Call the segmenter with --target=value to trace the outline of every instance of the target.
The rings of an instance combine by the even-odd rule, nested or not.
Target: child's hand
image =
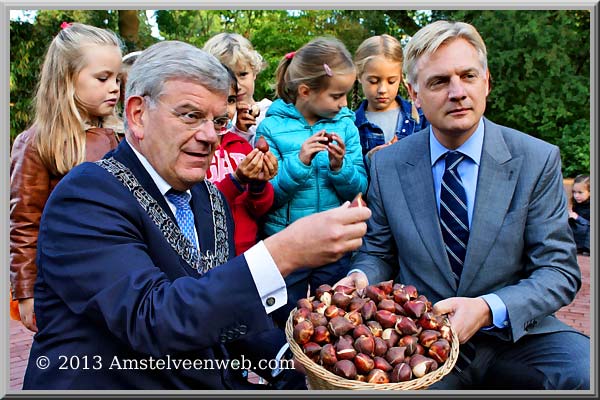
[[[256,125],[256,118],[250,113],[251,105],[247,103],[238,102],[236,108],[237,106],[237,112],[236,127],[243,132],[247,132],[250,127]]]
[[[259,175],[258,181],[268,181],[272,179],[277,174],[278,170],[278,162],[276,157],[270,152],[264,153],[263,162],[263,167],[262,171]]]
[[[309,166],[317,153],[327,149],[327,146],[324,142],[326,139],[324,135],[325,131],[324,130],[317,133],[310,137],[303,143],[299,153],[299,157],[302,163]]]
[[[331,171],[337,171],[341,169],[343,161],[345,154],[345,144],[343,140],[335,133],[331,133],[332,140],[327,146],[329,155],[330,167]]]
[[[571,210],[569,210],[569,218],[575,219],[576,220],[578,218],[578,214],[575,212]]]
[[[375,147],[373,148],[368,152],[367,153],[367,157],[372,160],[372,156],[378,151],[392,144],[393,143],[389,142]]]
[[[38,332],[38,328],[37,328],[35,315],[34,308],[34,298],[32,297],[30,298],[20,299],[18,304],[21,321],[25,326],[28,329],[33,332]]]
[[[264,161],[263,163],[264,154],[257,149],[253,149],[242,161],[237,167],[236,171],[234,172],[234,176],[238,182],[242,184],[246,184],[253,180],[257,180],[263,169]]]

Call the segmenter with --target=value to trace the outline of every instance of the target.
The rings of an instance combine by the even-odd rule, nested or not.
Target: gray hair
[[[201,85],[212,92],[225,96],[229,93],[230,79],[228,72],[215,57],[192,45],[179,41],[162,41],[149,47],[139,55],[129,71],[126,87],[126,100],[132,96],[146,96],[155,101],[162,93],[166,82],[173,79],[190,81]],[[124,119],[125,128],[127,131],[127,119],[125,114]]]
[[[487,52],[485,44],[475,27],[467,23],[461,22],[453,22],[440,20],[427,25],[419,30],[410,40],[406,46],[404,53],[405,57],[403,67],[403,71],[409,84],[411,84],[418,92],[418,73],[417,64],[420,57],[433,54],[439,47],[452,41],[461,38],[467,40],[477,51],[484,73],[487,69]]]

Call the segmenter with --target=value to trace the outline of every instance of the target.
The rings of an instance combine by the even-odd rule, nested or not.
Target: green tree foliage
[[[10,21],[10,40],[11,44],[10,59],[10,131],[11,143],[15,135],[26,128],[29,124],[33,113],[32,104],[32,99],[45,50],[39,43],[43,43],[45,39],[56,32],[48,27],[37,27],[26,22],[16,21]]]
[[[273,88],[275,71],[281,59],[286,53],[298,49],[313,38],[319,36],[332,36],[342,40],[352,54],[364,39],[375,34],[387,33],[401,37],[405,37],[407,32],[414,33],[419,27],[413,18],[420,12],[405,10],[386,11],[344,10],[170,10],[158,10],[156,14],[161,35],[166,39],[182,40],[200,47],[212,36],[221,32],[236,32],[248,38],[253,44],[255,48],[265,59],[268,66],[258,77],[256,83],[255,98],[259,99],[264,97],[273,98],[274,94]],[[404,31],[397,21],[410,21],[410,30]]]
[[[493,77],[493,88],[488,100],[486,116],[497,122],[520,130],[559,146],[561,150],[564,176],[572,177],[580,173],[588,173],[590,169],[590,16],[587,10],[547,10],[467,11],[435,12],[432,17],[469,22],[477,28],[486,43],[488,54],[489,69]]]
[[[62,22],[79,22],[112,30],[118,34],[119,12],[110,10],[38,10],[33,23],[22,21],[10,21],[10,133],[11,141],[20,132],[24,130],[31,124],[33,115],[33,97],[35,93],[39,75],[45,54],[50,43],[56,34],[60,31]],[[139,34],[139,42],[142,47],[147,47],[158,39],[151,37],[151,28],[146,19],[144,11],[139,11],[137,15],[140,19]],[[122,48],[124,54],[135,49]]]
[[[590,171],[590,16],[587,10],[474,10],[245,10],[157,10],[156,17],[160,34],[164,39],[181,40],[200,47],[213,35],[222,32],[237,32],[248,38],[269,65],[257,78],[255,98],[272,98],[275,70],[283,56],[318,36],[333,36],[343,41],[352,54],[366,37],[385,33],[395,36],[404,43],[423,25],[437,19],[461,20],[472,23],[480,32],[488,47],[489,68],[493,77],[493,88],[488,100],[486,116],[499,123],[513,127],[555,144],[561,148],[564,176]],[[11,21],[11,69],[10,80],[11,102],[11,138],[27,126],[32,115],[31,100],[47,44],[58,31],[62,21],[77,21],[114,30],[119,33],[119,12],[108,10],[44,10],[38,12],[34,23]],[[140,24],[139,43],[133,44],[123,52],[144,48],[158,40],[150,36],[150,28],[144,11],[137,11]]]

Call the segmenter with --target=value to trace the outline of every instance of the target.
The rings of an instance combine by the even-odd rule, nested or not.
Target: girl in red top
[[[272,206],[274,199],[274,193],[272,185],[268,181],[277,174],[277,159],[270,151],[263,153],[258,149],[253,149],[249,142],[231,131],[229,126],[219,134],[219,141],[206,178],[215,184],[224,195],[232,211],[235,224],[235,231],[234,236],[236,251],[236,255],[242,254],[257,242],[258,226],[258,221]],[[230,120],[234,117],[236,110],[237,81],[234,74],[227,68],[230,73],[232,84],[228,98],[227,113]]]

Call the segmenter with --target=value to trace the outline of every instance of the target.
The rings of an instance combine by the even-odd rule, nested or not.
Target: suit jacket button
[[[275,303],[275,298],[273,297],[269,297],[268,299],[267,297],[266,304],[268,306],[273,306]]]
[[[221,343],[225,343],[227,340],[227,335],[224,333],[223,333],[220,335],[220,339]]]

